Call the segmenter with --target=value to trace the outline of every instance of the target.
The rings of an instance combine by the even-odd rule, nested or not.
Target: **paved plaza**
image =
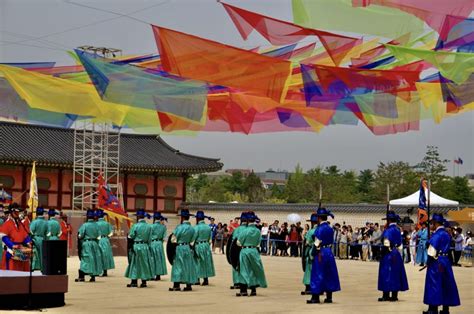
[[[420,313],[426,308],[422,303],[425,271],[419,272],[419,266],[406,265],[410,288],[408,292],[399,294],[400,301],[396,303],[380,303],[376,301],[380,294],[376,289],[378,268],[378,263],[345,260],[337,262],[342,287],[342,291],[334,294],[334,304],[307,305],[305,301],[309,297],[300,295],[302,270],[299,258],[279,257],[263,257],[269,289],[258,289],[258,296],[237,298],[234,290],[230,290],[231,280],[231,269],[222,254],[214,255],[217,277],[211,278],[209,287],[195,287],[193,292],[169,292],[169,275],[164,277],[164,282],[150,282],[148,288],[125,288],[128,280],[123,277],[127,262],[125,257],[115,257],[116,269],[110,272],[110,277],[97,279],[96,283],[74,283],[79,263],[78,257],[68,258],[68,272],[70,277],[69,292],[66,296],[66,306],[62,308],[48,309],[49,313],[65,313],[69,312],[82,313],[90,312],[113,313],[169,312],[194,313],[198,312],[217,313],[299,313],[303,312],[334,313]],[[454,268],[462,304],[461,307],[453,308],[451,313],[471,313],[474,306],[473,292],[474,284],[474,268]]]

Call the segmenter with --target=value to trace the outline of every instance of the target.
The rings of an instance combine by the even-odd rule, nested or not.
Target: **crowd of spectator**
[[[368,222],[363,226],[354,228],[350,225],[337,223],[333,223],[334,235],[333,253],[337,258],[367,261],[379,261],[382,253],[382,234],[385,226],[375,223]],[[303,253],[303,241],[306,234],[310,229],[310,224],[303,225],[299,222],[292,224],[275,220],[270,226],[265,222],[258,223],[257,227],[261,230],[261,240],[260,251],[262,255],[300,257]],[[400,249],[405,262],[423,266],[427,263],[428,224],[424,224],[418,229],[412,224],[404,224],[401,229],[403,241],[403,245]],[[463,234],[461,228],[448,226],[447,230],[452,236],[450,256],[453,265],[460,266],[461,257],[466,266],[472,266],[472,249],[474,245],[471,230]],[[226,223],[217,223],[212,219],[210,225],[212,232],[212,246],[215,253],[225,253],[225,248],[234,230],[240,225],[238,217]]]

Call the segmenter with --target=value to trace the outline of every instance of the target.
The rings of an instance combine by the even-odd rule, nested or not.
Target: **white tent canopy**
[[[389,205],[409,206],[418,206],[419,202],[419,191],[403,198],[392,200],[390,200]],[[447,199],[440,196],[431,191],[430,194],[430,206],[458,206],[459,202]],[[428,194],[425,190],[426,199],[428,203]]]

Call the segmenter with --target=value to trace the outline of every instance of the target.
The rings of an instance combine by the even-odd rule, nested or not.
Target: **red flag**
[[[101,173],[98,178],[98,182],[99,186],[98,191],[98,207],[105,210],[108,210],[117,214],[125,216],[128,216],[122,207],[118,199],[111,190],[109,186],[105,181]]]

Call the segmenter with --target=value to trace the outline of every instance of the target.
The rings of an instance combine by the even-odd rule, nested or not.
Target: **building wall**
[[[120,181],[124,189],[124,195],[127,211],[135,211],[139,206],[151,211],[156,210],[174,213],[182,202],[185,196],[184,185],[184,176],[168,176],[146,175],[134,173],[121,174]],[[39,193],[40,205],[48,208],[71,209],[72,187],[73,174],[71,170],[62,170],[55,168],[49,168],[37,167],[36,171],[39,188]],[[13,201],[21,204],[25,208],[29,190],[31,171],[31,167],[0,165],[0,184],[3,183],[2,188],[13,197]]]

